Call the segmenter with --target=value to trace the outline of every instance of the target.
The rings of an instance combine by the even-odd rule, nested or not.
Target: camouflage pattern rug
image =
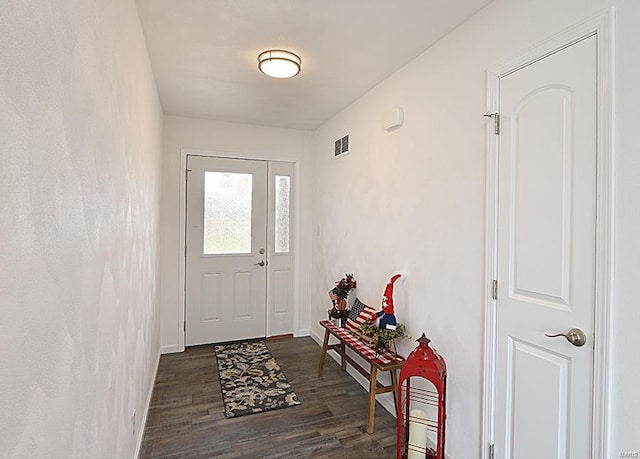
[[[281,369],[270,353],[264,341],[230,343],[214,345],[225,409],[225,416],[229,418],[299,405],[300,401]]]

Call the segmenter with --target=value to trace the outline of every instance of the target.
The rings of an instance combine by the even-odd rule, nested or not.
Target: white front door
[[[498,274],[495,403],[495,458],[556,458],[591,458],[592,422],[596,220],[596,133],[597,49],[596,36],[591,36],[499,79],[501,130],[499,142],[498,203]],[[563,337],[549,338],[547,334],[565,333],[574,328],[583,331],[587,339],[586,345],[576,346]]]
[[[266,336],[266,292],[267,177],[267,161],[261,161],[215,158],[189,155],[187,159],[187,170],[186,267],[186,345],[192,345],[262,337]]]

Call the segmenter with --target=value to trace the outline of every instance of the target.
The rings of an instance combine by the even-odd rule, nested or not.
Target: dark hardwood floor
[[[266,344],[292,385],[302,404],[298,406],[229,419],[225,418],[213,346],[202,346],[187,349],[185,353],[162,355],[146,425],[141,454],[142,458],[332,458],[395,458],[396,419],[378,404],[376,408],[375,433],[371,435],[366,434],[368,393],[332,359],[327,359],[322,377],[316,376],[321,347],[309,337],[270,341]]]

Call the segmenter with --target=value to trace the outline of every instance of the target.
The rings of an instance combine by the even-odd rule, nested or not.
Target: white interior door
[[[266,272],[267,184],[267,162],[262,161],[227,159],[188,155],[187,162],[186,271],[186,345],[192,345],[262,337],[266,336]]]
[[[495,407],[495,456],[499,458],[591,458],[592,415],[596,221],[596,106],[597,74],[596,37],[592,36],[503,77],[499,81],[501,132],[499,143],[498,202],[498,274]],[[564,333],[573,328],[582,329],[587,339],[586,345],[576,346],[563,337],[550,338],[544,335]]]

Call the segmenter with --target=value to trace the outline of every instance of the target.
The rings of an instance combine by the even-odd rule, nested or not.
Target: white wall
[[[316,130],[314,143],[312,299],[312,333],[318,340],[320,331],[317,321],[326,317],[326,290],[346,272],[354,272],[358,282],[357,297],[379,307],[386,280],[397,271],[405,275],[396,285],[396,313],[415,339],[425,330],[449,364],[447,455],[452,458],[476,458],[481,452],[484,291],[485,191],[485,132],[486,70],[613,4],[607,0],[496,0],[452,33]],[[640,242],[639,144],[637,135],[640,73],[637,45],[640,40],[640,1],[618,0],[616,63],[618,95],[616,102],[617,217],[615,302],[613,308],[613,391],[610,457],[618,457],[618,451],[640,451],[640,396],[636,388],[640,373],[635,345],[640,313],[636,298],[640,297]],[[405,107],[405,125],[389,134],[379,127],[383,111],[395,106]],[[333,141],[349,132],[352,154],[333,160]],[[400,350],[406,353],[416,345],[412,340],[401,345]]]
[[[2,2],[0,18],[0,263],[0,457],[133,457],[142,432],[142,423],[159,356],[158,315],[156,304],[159,192],[162,115],[134,0],[7,0]],[[137,411],[136,436],[132,435],[131,412]]]
[[[299,268],[298,291],[293,303],[298,309],[298,319],[294,326],[294,334],[299,335],[309,334],[309,306],[311,251],[311,169],[312,132],[306,131],[266,127],[171,116],[164,116],[164,146],[161,217],[161,250],[160,254],[161,276],[161,343],[163,352],[174,352],[181,351],[179,336],[183,328],[179,320],[180,309],[184,306],[180,303],[179,286],[179,269],[184,260],[183,249],[180,243],[180,182],[182,175],[180,169],[181,149],[187,149],[227,153],[232,157],[241,158],[288,161],[297,162],[298,198],[298,214],[300,226],[296,232]]]

